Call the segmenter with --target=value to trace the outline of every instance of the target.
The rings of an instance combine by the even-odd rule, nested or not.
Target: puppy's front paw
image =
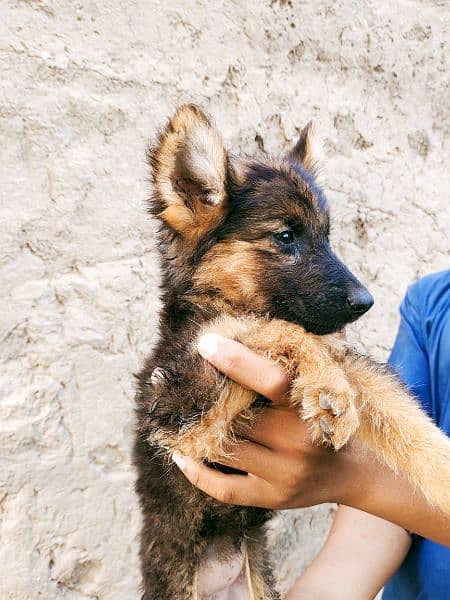
[[[303,389],[303,399],[301,405],[301,417],[311,424],[311,431],[314,441],[330,445],[337,450],[347,443],[359,426],[359,419],[354,400],[354,394],[350,388],[338,391],[322,388],[313,388],[308,386]]]

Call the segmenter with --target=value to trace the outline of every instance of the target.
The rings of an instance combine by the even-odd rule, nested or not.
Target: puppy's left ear
[[[302,130],[299,139],[295,145],[285,156],[288,161],[301,163],[304,168],[312,174],[315,175],[318,169],[319,161],[319,155],[316,131],[316,127],[312,120]]]
[[[228,157],[219,133],[209,118],[196,105],[182,105],[169,121],[156,144],[148,153],[155,190],[155,196],[150,207],[153,214],[163,221],[169,229],[179,234],[187,241],[196,242],[208,231],[218,224],[225,211],[226,197],[226,182],[228,166]]]

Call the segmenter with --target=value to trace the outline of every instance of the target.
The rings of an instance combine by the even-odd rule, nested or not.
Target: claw
[[[332,408],[330,396],[326,393],[324,392],[320,392],[319,397],[319,406],[323,409],[328,409]]]
[[[339,407],[340,408],[333,407],[332,410],[332,412],[335,417],[341,417],[344,411],[343,409]]]
[[[151,383],[154,387],[161,384],[166,380],[167,376],[165,370],[160,367],[156,367],[153,371],[150,378]]]
[[[148,411],[151,415],[152,414],[158,404],[158,399],[155,399],[151,401],[148,406]]]

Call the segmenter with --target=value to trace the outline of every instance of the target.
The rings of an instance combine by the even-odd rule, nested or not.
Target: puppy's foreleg
[[[354,401],[354,394],[342,368],[331,355],[329,346],[326,340],[307,332],[297,325],[280,320],[260,318],[250,316],[237,318],[227,316],[210,323],[207,330],[235,339],[256,352],[264,355],[278,362],[287,370],[293,381],[290,397],[291,402],[299,411],[300,416],[310,424],[311,432],[314,440],[321,443],[326,443],[337,449],[345,444],[358,427],[359,421]],[[216,411],[218,420],[220,413],[225,414],[228,422],[254,401],[255,395],[241,388],[228,386],[220,401],[210,412]]]
[[[366,358],[348,354],[342,365],[351,384],[357,395],[356,400],[360,417],[360,426],[356,433],[356,438],[369,447],[394,470],[401,469],[413,484],[417,486],[431,504],[450,514],[450,439],[437,427],[414,399],[399,382],[396,377],[388,373],[386,369],[377,365]]]

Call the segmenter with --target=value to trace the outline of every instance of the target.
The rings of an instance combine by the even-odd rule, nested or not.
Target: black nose
[[[356,288],[348,294],[347,303],[351,310],[355,314],[362,315],[370,309],[374,302],[372,295],[364,288]]]

